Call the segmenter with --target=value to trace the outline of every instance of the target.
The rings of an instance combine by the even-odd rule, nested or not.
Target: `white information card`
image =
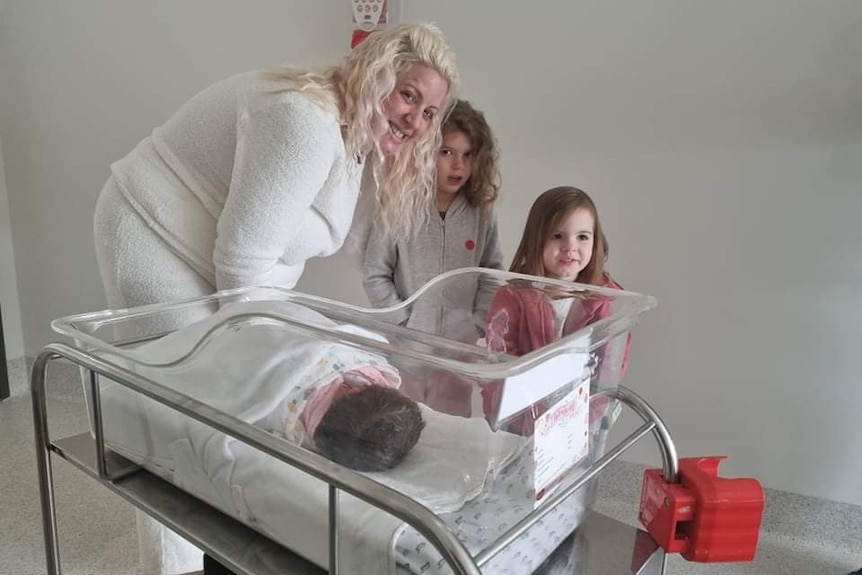
[[[534,447],[534,489],[537,500],[541,500],[562,475],[587,455],[589,450],[589,380],[588,378],[535,420]]]

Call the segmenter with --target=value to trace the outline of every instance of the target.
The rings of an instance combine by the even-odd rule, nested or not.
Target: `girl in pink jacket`
[[[608,244],[601,227],[596,207],[591,198],[582,190],[565,186],[550,189],[539,196],[531,208],[522,237],[509,271],[597,286],[622,289],[603,268],[608,256]],[[584,298],[568,297],[555,298],[545,289],[539,289],[526,281],[522,283],[511,283],[496,292],[488,313],[487,343],[489,350],[520,356],[546,345],[611,315],[612,298],[593,295]],[[502,389],[500,384],[485,387],[482,393],[485,415],[494,420]],[[531,434],[534,413],[526,413],[507,427],[524,434]],[[620,370],[620,380],[624,375],[629,361],[630,335],[626,339]]]

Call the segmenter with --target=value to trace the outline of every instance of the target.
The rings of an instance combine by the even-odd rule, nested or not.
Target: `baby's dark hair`
[[[334,401],[316,428],[313,440],[319,452],[328,458],[344,466],[360,471],[381,471],[389,469],[398,464],[417,443],[425,424],[417,403],[396,389],[377,385],[368,385],[355,393],[344,396]]]

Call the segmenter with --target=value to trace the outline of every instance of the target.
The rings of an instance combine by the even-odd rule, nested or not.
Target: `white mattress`
[[[327,485],[291,467],[113,383],[102,382],[105,434],[111,448],[324,568],[328,562]],[[533,507],[530,492],[532,460],[521,439],[501,432],[491,433],[483,420],[459,418],[425,411],[427,425],[419,445],[393,473],[369,475],[407,493],[439,512],[471,552],[479,552]],[[134,369],[193,397],[204,395],[209,404],[252,424],[265,418],[279,401],[279,380],[302,369],[301,345],[283,346],[277,330],[228,331],[202,349],[211,356],[204,361],[164,370],[133,365]],[[414,529],[386,513],[344,493],[340,500],[340,544],[342,567],[348,573],[450,573],[439,554]],[[495,558],[483,572],[501,575],[531,573],[575,529],[589,507],[590,491],[581,489]],[[177,332],[139,352],[141,358],[165,360],[176,358],[196,343],[207,328],[206,324],[184,334]],[[234,365],[230,356],[242,350],[243,366]],[[424,477],[429,482],[413,487],[411,481]],[[236,339],[255,334],[251,341]],[[484,473],[502,466],[498,473]]]
[[[225,505],[207,472],[192,464],[191,445],[188,441],[174,441],[170,450],[177,468],[158,465],[152,457],[126,449],[118,428],[134,429],[123,424],[136,415],[117,406],[116,393],[126,391],[107,387],[102,393],[106,434],[111,448],[213,506],[243,522],[323,568],[328,566],[328,492],[325,484],[246,445],[235,441],[230,448],[234,464],[231,505]],[[452,572],[439,553],[414,528],[347,494],[342,494],[340,500],[340,547],[342,572],[349,574],[448,574]],[[440,514],[470,551],[476,553],[502,534],[533,505],[529,489],[532,462],[529,451],[525,451],[498,474],[490,476],[481,494],[467,502],[460,510]],[[580,523],[589,507],[592,489],[583,489],[565,501],[491,561],[482,572],[495,575],[525,575],[533,572]]]

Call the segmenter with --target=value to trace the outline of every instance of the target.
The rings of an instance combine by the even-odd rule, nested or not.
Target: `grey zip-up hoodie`
[[[436,209],[429,216],[427,224],[408,236],[396,239],[373,228],[365,252],[363,285],[373,307],[389,307],[402,302],[430,280],[443,272],[466,267],[480,267],[502,269],[504,264],[495,211],[470,206],[462,194],[458,194],[442,219]],[[409,327],[461,341],[473,343],[484,334],[487,310],[497,286],[485,281],[480,286],[476,276],[468,275],[453,283],[448,283],[446,291],[425,294],[404,319]]]

